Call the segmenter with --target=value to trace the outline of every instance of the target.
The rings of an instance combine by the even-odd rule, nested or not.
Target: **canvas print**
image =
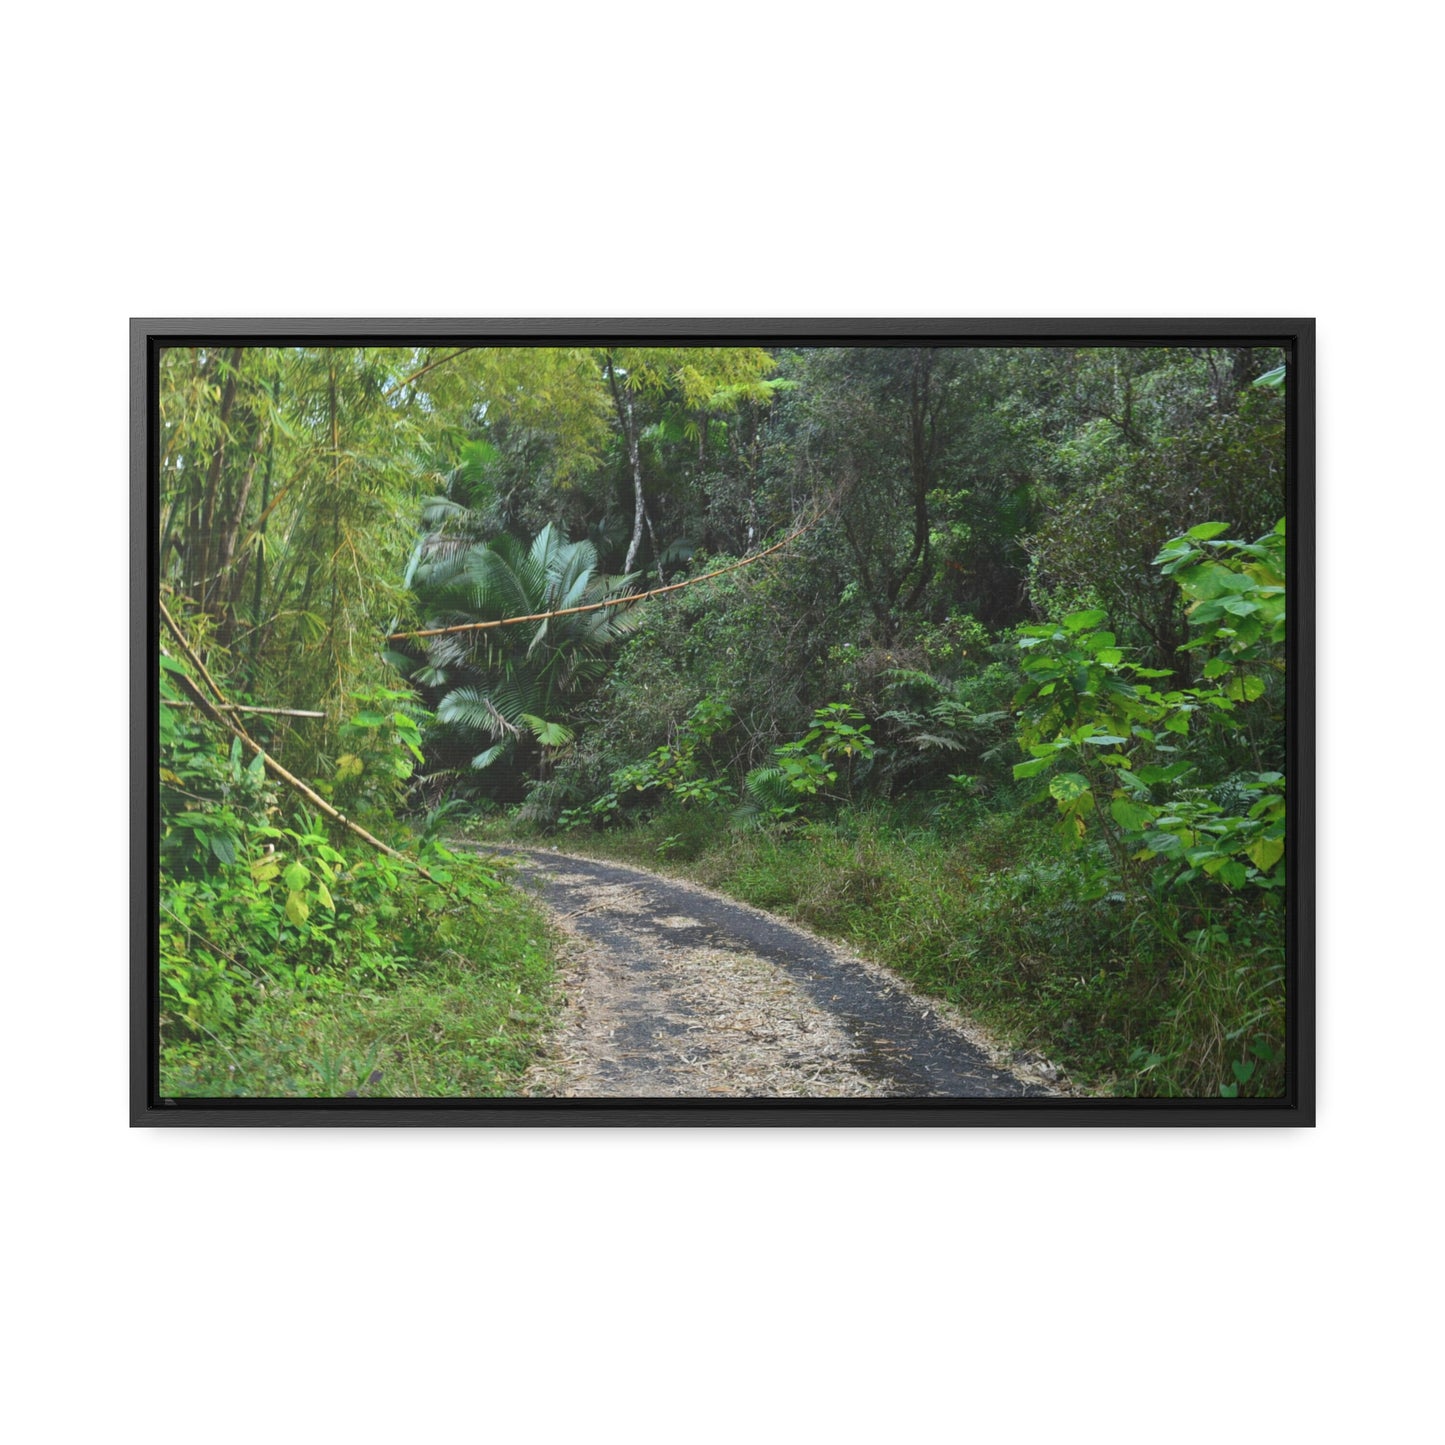
[[[760,324],[755,335],[672,336],[578,325],[575,335],[162,335],[151,342],[146,386],[150,834],[145,1068],[156,1105],[476,1106],[952,1105],[1067,1110],[1191,1101],[1240,1110],[1293,1096],[1299,972],[1292,944],[1293,527],[1300,503],[1291,416],[1296,360],[1287,339],[1264,335],[1029,339],[918,334],[802,335]]]

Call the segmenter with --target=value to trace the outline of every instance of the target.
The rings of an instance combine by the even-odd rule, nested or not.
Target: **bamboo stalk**
[[[394,859],[411,867],[424,879],[440,887],[445,887],[424,867],[411,858],[387,845],[352,820],[348,819],[304,782],[281,765],[235,724],[227,718],[217,705],[207,698],[198,684],[186,674],[176,672],[175,677],[190,692],[198,707],[213,720],[225,728],[262,758],[265,769],[302,796],[326,816],[342,826],[375,849]]]
[[[303,781],[292,774],[274,759],[222,710],[231,706],[199,661],[189,643],[162,600],[158,599],[161,615],[189,660],[202,671],[208,684],[217,695],[214,702],[189,675],[182,673],[173,674],[190,694],[201,711],[249,747],[255,755],[260,756],[266,769],[331,819],[380,852],[415,869],[419,876],[449,892],[455,892],[439,882],[424,866],[379,840],[358,824],[347,818]]]
[[[686,588],[753,564],[789,545],[815,526],[819,518],[815,518],[781,541],[753,556],[700,576],[637,594],[631,594],[591,604],[498,620],[456,625],[440,628],[398,632],[385,635],[387,641],[400,641],[499,628],[516,624],[546,620],[551,618],[584,613],[630,604]]]
[[[308,718],[324,718],[328,715],[323,712],[284,708],[244,705],[230,703],[222,704],[218,703],[213,705],[220,711]],[[190,707],[195,705],[184,700],[162,699],[163,705],[171,707]]]
[[[466,353],[480,348],[473,346],[462,348],[448,355],[433,361],[424,366],[387,390],[383,395],[383,399],[388,399],[402,390],[431,370]]]
[[[212,692],[217,703],[227,704],[228,700],[171,614],[162,599],[158,598],[157,603],[162,618],[181,649],[184,656],[200,674]],[[260,751],[259,747],[242,730],[234,728],[250,746]]]

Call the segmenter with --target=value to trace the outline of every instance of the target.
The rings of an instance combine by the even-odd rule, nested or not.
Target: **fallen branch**
[[[752,556],[705,574],[644,592],[622,596],[591,604],[505,619],[399,632],[385,635],[387,641],[401,641],[474,631],[489,630],[522,623],[533,622],[631,604],[696,585],[753,564],[791,544],[817,524],[820,518],[816,516],[802,527],[772,546]]]
[[[294,709],[244,705],[229,703],[216,703],[215,707],[221,711],[309,718],[324,718],[328,715],[323,712]],[[194,703],[183,700],[162,699],[163,705],[171,707],[193,707]]]
[[[378,851],[412,868],[425,880],[452,892],[418,862],[379,840],[358,824],[347,818],[306,783],[291,773],[275,760],[222,710],[231,707],[215,682],[206,671],[164,603],[158,599],[162,618],[188,658],[200,671],[217,696],[213,701],[188,674],[176,672],[172,674],[190,695],[198,708],[262,758],[265,769],[304,798],[325,816],[340,825]]]

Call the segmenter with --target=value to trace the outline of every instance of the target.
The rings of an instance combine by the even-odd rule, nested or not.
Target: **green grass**
[[[338,971],[321,971],[298,988],[293,980],[261,986],[233,1028],[211,1033],[171,1023],[161,1053],[161,1093],[169,1097],[249,1097],[253,1098],[364,1097],[488,1097],[512,1094],[533,1057],[552,1008],[555,938],[537,906],[503,886],[487,896],[482,911],[451,912],[447,935],[406,965],[362,986]]]
[[[783,830],[737,830],[717,815],[679,810],[636,825],[553,837],[564,850],[610,857],[681,875],[847,942],[928,992],[954,1002],[1008,1045],[1038,1050],[1066,1069],[1076,1085],[1095,1094],[1217,1098],[1237,1060],[1248,1074],[1240,1093],[1278,1095],[1283,1081],[1282,946],[1278,919],[1258,913],[1257,899],[1223,900],[1221,914],[1200,913],[1195,905],[1111,888],[1102,858],[1064,847],[1052,825],[1017,812],[984,814],[946,838],[906,809],[879,805]]]

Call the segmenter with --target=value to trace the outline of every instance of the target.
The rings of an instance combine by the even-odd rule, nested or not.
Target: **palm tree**
[[[436,722],[431,731],[432,751],[459,762],[468,755],[472,772],[500,767],[517,779],[535,759],[545,778],[556,750],[572,740],[566,720],[571,708],[605,674],[604,650],[636,627],[629,607],[549,617],[490,630],[455,633],[424,640],[425,657],[411,660],[410,677],[435,697]],[[588,541],[569,542],[555,526],[547,525],[528,545],[505,533],[485,543],[439,548],[415,564],[412,584],[429,628],[554,613],[624,595],[634,578],[600,574],[596,548]]]

